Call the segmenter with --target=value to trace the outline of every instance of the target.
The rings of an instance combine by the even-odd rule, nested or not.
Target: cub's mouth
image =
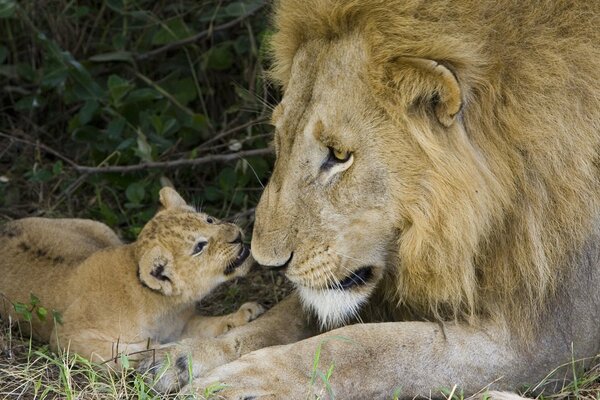
[[[250,254],[250,248],[248,245],[242,244],[240,249],[237,255],[234,259],[229,262],[224,272],[227,275],[231,274],[247,260]]]

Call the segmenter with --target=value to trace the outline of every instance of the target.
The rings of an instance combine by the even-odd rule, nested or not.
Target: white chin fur
[[[326,289],[322,290],[307,288],[302,286],[298,286],[298,293],[303,303],[304,307],[312,310],[318,317],[321,327],[325,329],[332,329],[344,325],[350,317],[357,316],[360,307],[368,300],[368,293],[357,293],[353,291],[348,291],[332,289]]]

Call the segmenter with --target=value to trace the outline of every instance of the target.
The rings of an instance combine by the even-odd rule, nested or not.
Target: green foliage
[[[47,308],[40,304],[39,298],[33,294],[30,294],[30,299],[29,303],[15,302],[13,305],[15,312],[21,316],[24,320],[28,322],[32,322],[33,317],[36,316],[40,321],[44,322],[47,318],[48,312]],[[62,324],[62,319],[59,312],[52,310],[53,320],[57,322]]]
[[[134,171],[102,172],[101,168],[195,159],[204,156],[267,148],[270,129],[265,123],[269,113],[270,91],[263,78],[264,55],[268,36],[266,10],[261,0],[221,1],[198,1],[177,0],[169,2],[112,0],[82,3],[58,0],[41,7],[34,1],[0,0],[0,78],[3,109],[0,118],[0,216],[14,218],[34,213],[79,215],[103,220],[132,238],[155,210],[161,178],[167,178],[187,197],[208,212],[224,217],[246,212],[254,206],[269,172],[271,160],[266,153],[225,163],[214,162],[168,168],[141,168]],[[79,167],[95,167],[91,173]]]

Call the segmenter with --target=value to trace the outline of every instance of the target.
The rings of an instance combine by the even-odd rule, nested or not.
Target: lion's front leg
[[[159,347],[146,358],[140,365],[138,370],[154,380],[154,388],[165,393],[188,383],[189,376],[197,377],[213,368],[234,360],[247,353],[264,347],[290,343],[303,339],[312,333],[307,323],[307,319],[300,305],[300,301],[296,295],[291,295],[275,306],[257,319],[242,326],[235,328],[216,338],[193,337]]]
[[[205,394],[205,388],[223,387],[218,394],[219,398],[232,399],[252,398],[257,399],[284,399],[329,398],[352,399],[390,399],[397,395],[410,398],[417,396],[440,396],[444,389],[451,390],[455,385],[469,395],[485,389],[516,390],[521,384],[534,382],[542,377],[547,367],[543,366],[544,352],[538,348],[528,359],[509,346],[509,338],[499,330],[490,329],[483,331],[456,325],[441,327],[435,323],[415,322],[393,323],[363,324],[348,326],[292,344],[259,350],[246,355],[235,361],[217,368],[204,377],[195,381],[186,390]]]

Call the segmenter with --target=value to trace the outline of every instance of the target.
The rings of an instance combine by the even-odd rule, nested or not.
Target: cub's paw
[[[237,314],[240,314],[244,318],[245,322],[249,322],[257,318],[267,310],[263,306],[255,302],[246,302],[238,309]]]
[[[157,392],[166,393],[177,390],[188,383],[192,379],[200,376],[201,365],[194,365],[192,358],[192,352],[190,348],[180,343],[174,343],[161,346],[148,352],[148,356],[139,363],[137,369],[144,377],[147,383],[151,385]]]

